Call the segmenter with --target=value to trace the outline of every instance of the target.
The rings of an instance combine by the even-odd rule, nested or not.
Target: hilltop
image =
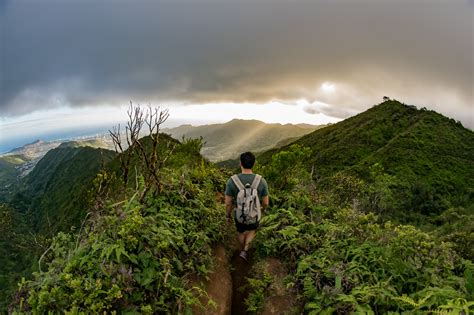
[[[32,160],[40,158],[50,150],[60,145],[62,143],[59,141],[43,141],[39,139],[35,141],[13,149],[2,156],[14,155],[19,156],[23,156],[27,160]]]
[[[205,142],[202,149],[201,154],[212,162],[234,159],[241,153],[247,151],[262,152],[282,144],[287,143],[288,139],[295,140],[308,133],[324,126],[301,124],[269,124],[256,120],[247,120],[235,119],[223,124],[215,124],[199,126],[185,125],[170,129],[165,129],[162,131],[179,140],[183,137],[190,138],[197,138],[202,137]]]
[[[371,166],[376,164],[384,173],[393,176],[392,188],[396,190],[400,208],[413,210],[425,213],[437,213],[452,206],[472,204],[474,181],[474,132],[463,127],[462,124],[433,111],[421,109],[392,100],[377,105],[362,113],[304,136],[293,143],[310,149],[310,154],[304,164],[306,168],[312,170],[314,179],[324,184],[325,180],[341,172],[354,175],[365,180],[371,180]],[[258,158],[263,165],[270,160],[272,155],[289,147],[288,145],[279,149],[274,149],[264,153]]]

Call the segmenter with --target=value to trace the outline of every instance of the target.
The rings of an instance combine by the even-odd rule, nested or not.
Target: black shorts
[[[256,230],[258,228],[259,224],[258,220],[256,223],[252,224],[245,224],[239,223],[234,217],[234,220],[238,233],[242,233],[246,231]]]

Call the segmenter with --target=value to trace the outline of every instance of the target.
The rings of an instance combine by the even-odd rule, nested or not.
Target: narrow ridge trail
[[[249,293],[246,279],[252,267],[253,263],[253,250],[249,251],[248,261],[243,260],[239,255],[239,251],[235,251],[231,259],[232,271],[232,301],[231,314],[236,315],[240,315],[249,314],[246,310],[245,300],[248,296]]]
[[[245,300],[248,295],[247,277],[252,267],[253,261],[252,257],[253,251],[249,251],[249,260],[245,261],[239,257],[239,251],[232,249],[226,249],[223,244],[218,244],[212,248],[214,260],[214,270],[208,275],[208,279],[204,280],[199,284],[200,281],[196,280],[196,284],[206,290],[207,296],[203,295],[200,296],[201,303],[205,306],[204,308],[195,306],[192,309],[193,314],[210,314],[214,315],[249,314],[246,310]],[[208,305],[210,299],[214,302],[215,307]],[[232,253],[231,258],[227,253]]]

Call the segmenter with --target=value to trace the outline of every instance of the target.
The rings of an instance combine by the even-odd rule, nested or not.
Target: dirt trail
[[[250,249],[248,261],[244,261],[239,255],[237,248],[231,245],[227,250],[227,253],[233,253],[230,262],[226,253],[226,249],[221,243],[213,247],[213,253],[215,265],[214,271],[209,274],[208,280],[202,282],[202,287],[207,293],[209,297],[201,296],[200,298],[202,305],[207,305],[210,299],[215,303],[216,307],[208,306],[204,309],[196,307],[192,307],[193,314],[234,315],[249,314],[246,310],[245,300],[248,296],[249,292],[246,279],[254,266],[254,250]],[[297,314],[294,309],[294,305],[296,298],[295,294],[286,289],[283,283],[283,278],[288,274],[280,260],[273,258],[268,258],[264,260],[265,270],[271,274],[274,280],[267,293],[268,295],[261,313],[265,315],[272,314]]]
[[[212,249],[215,265],[215,269],[210,273],[207,281],[204,281],[204,289],[207,293],[208,297],[203,296],[200,298],[202,305],[207,305],[210,298],[216,305],[216,307],[208,306],[205,310],[197,307],[193,307],[193,314],[201,314],[224,315],[231,314],[232,296],[232,280],[229,263],[224,246],[222,244],[218,244]]]
[[[214,264],[215,268],[208,276],[208,280],[195,281],[197,285],[207,292],[207,296],[200,296],[201,303],[207,307],[204,309],[197,306],[192,308],[193,314],[210,314],[214,315],[247,314],[245,304],[245,300],[248,295],[248,290],[245,290],[246,286],[246,278],[252,266],[252,258],[253,252],[249,251],[249,261],[245,261],[239,257],[239,252],[233,248],[227,250],[233,254],[229,261],[226,250],[222,244],[218,244],[213,249]],[[207,304],[211,300],[215,303],[216,307]]]
[[[232,274],[232,285],[233,289],[232,306],[232,314],[235,315],[247,314],[245,303],[245,299],[247,298],[249,293],[248,291],[246,278],[248,275],[253,263],[253,251],[249,250],[248,261],[243,260],[239,255],[239,251],[234,251],[234,254],[232,258],[232,265],[233,269]]]

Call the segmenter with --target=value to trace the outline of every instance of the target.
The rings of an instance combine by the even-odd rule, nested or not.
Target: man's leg
[[[243,250],[248,251],[250,244],[254,238],[256,234],[256,230],[249,230],[251,231],[246,231],[244,235],[244,243]]]
[[[242,250],[245,246],[246,232],[242,232],[244,233],[238,233],[238,239],[240,246],[240,247]]]

